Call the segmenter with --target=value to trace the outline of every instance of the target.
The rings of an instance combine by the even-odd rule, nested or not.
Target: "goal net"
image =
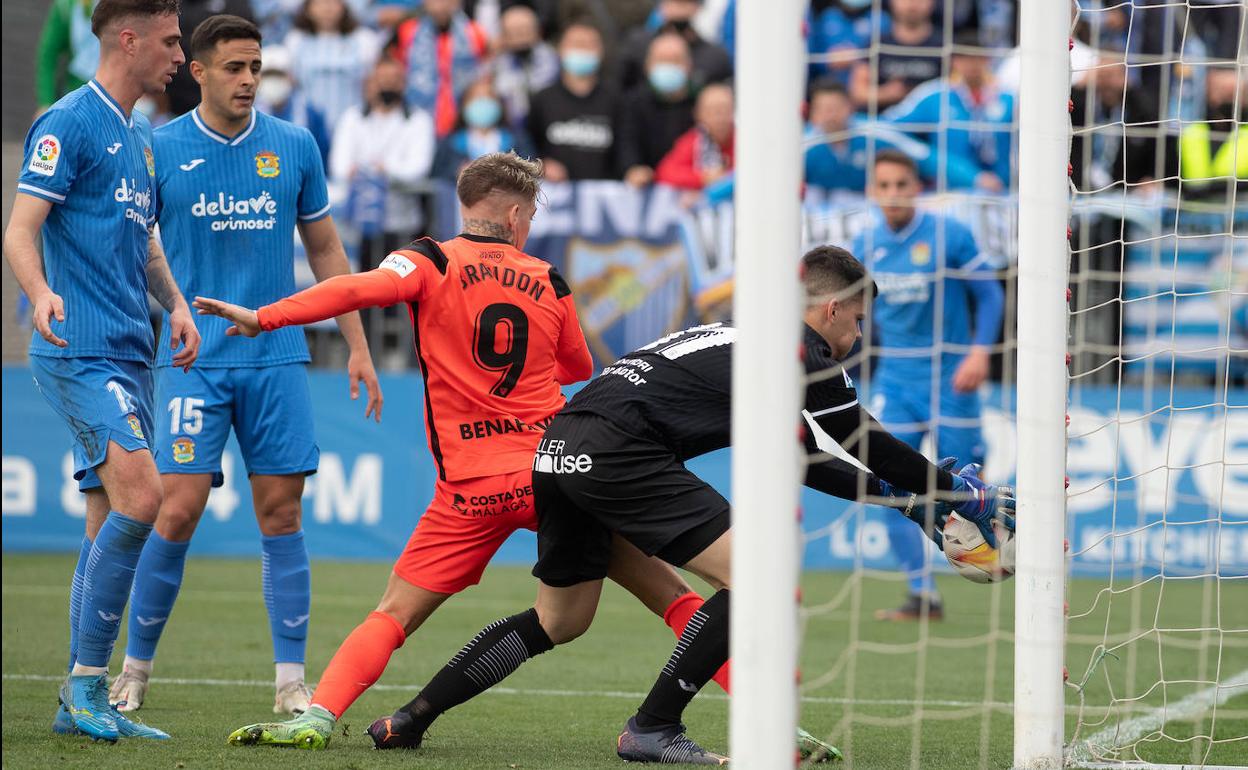
[[[797,699],[796,721],[843,752],[847,768],[919,768],[1248,766],[1248,141],[1237,143],[1248,102],[1248,11],[1241,0],[1104,0],[993,2],[877,0],[815,3],[804,21],[808,56],[795,67],[781,56],[752,58],[745,37],[738,42],[737,322],[744,329],[751,319],[787,333],[797,314],[746,315],[742,304],[764,302],[750,260],[777,260],[741,236],[751,221],[802,222],[797,253],[822,244],[844,245],[866,264],[880,292],[868,305],[861,343],[844,363],[864,404],[892,431],[931,457],[983,463],[984,480],[1019,487],[1018,575],[983,585],[956,575],[935,545],[862,487],[854,504],[802,491],[800,544],[759,547],[788,501],[773,485],[795,483],[792,474],[767,475],[786,455],[746,454],[734,437],[735,568],[752,557],[767,587],[756,591],[738,569],[734,602],[734,673],[791,643],[773,614],[793,595],[785,554],[802,551],[797,629],[799,685],[777,697]],[[784,78],[805,81],[808,107],[801,157],[781,157],[774,110],[756,121],[752,97]],[[760,195],[743,169],[753,153],[777,167],[799,162],[805,173],[800,215],[777,207],[780,186]],[[899,194],[883,188],[876,161],[896,153],[911,157],[923,188],[911,217],[889,216]],[[777,709],[774,701],[746,704],[738,686],[732,716],[734,754],[757,740],[740,735],[750,719]],[[756,374],[764,383],[745,404],[739,378],[735,421],[749,420],[760,393],[788,392],[783,364]],[[822,453],[845,454],[807,418]],[[767,624],[741,618],[761,603],[771,612]],[[789,765],[792,739],[765,766]],[[996,311],[1001,319],[989,336],[980,322]],[[750,9],[741,3],[737,28],[748,29]]]

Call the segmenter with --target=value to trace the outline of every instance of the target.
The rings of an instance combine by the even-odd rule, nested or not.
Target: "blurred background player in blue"
[[[883,117],[903,130],[909,130],[928,146],[919,162],[920,173],[940,190],[974,189],[993,193],[1008,192],[1012,178],[1014,95],[998,88],[995,84],[990,59],[985,50],[978,47],[978,32],[967,30],[955,37],[956,45],[950,59],[951,77],[933,79],[918,86],[899,104],[887,111]]]
[[[168,362],[188,370],[198,353],[199,337],[187,305],[160,250],[148,247],[158,208],[151,129],[146,119],[132,108],[142,95],[162,93],[184,59],[179,43],[177,0],[100,0],[92,14],[92,31],[100,42],[100,62],[94,78],[56,102],[38,118],[27,133],[22,170],[4,242],[5,256],[34,309],[29,363],[39,389],[74,434],[73,473],[87,499],[86,531],[71,585],[69,675],[62,686],[52,731],[114,741],[120,737],[169,738],[163,732],[132,721],[111,709],[107,697],[108,667],[138,560],[161,505],[162,490],[148,437],[154,433],[152,360],[155,346],[148,314],[148,292],[169,312],[165,345],[176,350]],[[42,262],[35,238],[42,235]]]
[[[232,425],[247,467],[261,539],[263,592],[271,629],[276,673],[275,712],[296,713],[306,708],[311,694],[304,683],[304,655],[310,612],[310,571],[301,523],[300,501],[306,476],[317,471],[319,455],[312,424],[312,406],[306,372],[310,354],[301,332],[271,334],[260,346],[226,336],[223,323],[204,318],[204,354],[193,372],[175,370],[164,343],[157,365],[156,459],[166,495],[135,574],[125,665],[109,696],[124,711],[136,710],[144,703],[156,648],[180,590],[189,542],[203,513],[212,487],[223,484],[221,457]],[[203,92],[200,106],[155,133],[160,234],[174,272],[190,295],[230,296],[246,302],[268,302],[294,291],[293,232],[297,225],[314,275],[321,280],[350,271],[331,217],[324,173],[316,143],[307,131],[253,109],[261,65],[260,30],[250,21],[223,13],[198,25],[191,41],[191,73]],[[368,392],[367,413],[380,417],[381,395],[358,313],[337,318],[350,350],[348,374],[353,399],[362,380]]]
[[[872,411],[888,431],[916,449],[931,434],[937,457],[955,456],[959,464],[982,463],[986,452],[981,429],[978,389],[988,376],[991,347],[996,343],[1002,327],[1003,291],[968,229],[956,220],[916,208],[916,199],[922,188],[915,161],[897,150],[881,150],[876,156],[868,193],[877,207],[873,224],[856,237],[853,246],[880,289],[870,314],[878,342],[876,367],[870,382]],[[902,517],[888,516],[890,546],[908,580],[908,596],[899,608],[878,611],[875,617],[885,620],[915,620],[925,613],[933,620],[943,617],[943,608],[933,581],[926,539],[921,529]]]

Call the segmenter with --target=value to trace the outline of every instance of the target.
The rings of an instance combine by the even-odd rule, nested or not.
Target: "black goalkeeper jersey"
[[[723,322],[689,328],[662,338],[615,361],[574,396],[560,414],[595,414],[636,435],[649,438],[668,448],[682,461],[731,445],[732,358],[737,329]],[[809,326],[804,327],[803,356],[807,378],[804,408],[819,426],[875,474],[901,489],[921,493],[931,492],[933,479],[937,489],[951,490],[953,483],[949,474],[930,464],[922,455],[884,430],[861,406],[851,378],[833,357],[827,343]],[[859,495],[859,472],[847,463],[825,457],[807,466],[806,485],[851,500]],[[865,492],[879,495],[879,484],[869,478]],[[815,451],[813,438],[807,437],[807,451]]]

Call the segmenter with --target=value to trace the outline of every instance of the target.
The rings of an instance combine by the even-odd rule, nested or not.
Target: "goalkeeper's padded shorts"
[[[266,366],[229,368],[192,368],[188,373],[170,365],[156,369],[157,406],[165,416],[156,425],[155,447],[157,467],[161,474],[212,474],[214,487],[221,486],[224,480],[221,458],[232,426],[248,474],[273,475],[314,474],[319,466],[319,449],[315,439],[312,402],[305,364],[290,363]]]
[[[408,583],[436,593],[454,594],[479,582],[486,566],[502,544],[518,529],[536,530],[537,524],[530,470],[525,468],[518,471],[457,481],[437,481],[434,498],[420,519],[394,569],[395,574]]]
[[[724,497],[685,467],[671,449],[649,438],[635,436],[599,415],[577,413],[556,416],[546,432],[534,460],[533,485],[538,511],[538,560],[532,574],[550,586],[564,587],[605,577],[609,568],[612,536],[622,536],[648,556],[656,556],[679,568],[722,536],[730,527],[730,505]]]
[[[31,355],[30,366],[37,386],[47,401],[68,425],[74,437],[74,476],[81,491],[102,487],[102,483],[94,469],[105,462],[110,441],[129,451],[150,450],[154,427],[152,398],[154,387],[152,370],[146,363],[97,357],[75,357],[59,358]]]

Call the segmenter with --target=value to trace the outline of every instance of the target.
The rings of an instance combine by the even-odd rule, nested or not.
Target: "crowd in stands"
[[[509,148],[543,159],[548,180],[616,179],[638,186],[661,182],[683,189],[689,202],[730,192],[734,153],[732,79],[736,0],[183,0],[183,44],[197,23],[213,13],[233,13],[258,21],[265,35],[258,107],[308,128],[319,144],[337,195],[355,213],[365,238],[405,239],[425,225],[411,192],[430,179],[453,180],[464,163],[486,152]],[[1017,160],[1018,0],[811,0],[805,23],[809,56],[805,173],[808,186],[861,193],[872,153],[884,147],[899,150],[915,158],[928,189],[1005,193],[1014,185]],[[1196,0],[1185,7],[1161,0],[1079,0],[1073,55],[1074,182],[1085,192],[1120,186],[1142,191],[1183,181],[1185,194],[1221,195],[1248,176],[1248,150],[1235,151],[1248,105],[1248,78],[1234,63],[1245,55],[1239,7]],[[90,77],[99,48],[88,27],[92,0],[54,0],[40,44],[37,93],[44,107]],[[164,97],[140,104],[157,125],[195,107],[199,90],[184,66]]]

